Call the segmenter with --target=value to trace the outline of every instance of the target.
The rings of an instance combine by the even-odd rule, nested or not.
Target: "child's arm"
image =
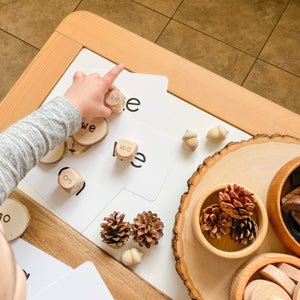
[[[92,74],[87,76],[80,72],[76,72],[74,76],[72,85],[63,97],[58,97],[43,106],[39,109],[10,127],[0,134],[0,204],[7,198],[10,193],[25,176],[30,169],[35,166],[40,159],[50,150],[64,141],[70,136],[80,129],[81,122],[81,118],[107,117],[111,114],[111,110],[103,104],[104,95],[107,90],[114,89],[113,82],[123,69],[124,65],[117,65],[102,78],[97,74]]]

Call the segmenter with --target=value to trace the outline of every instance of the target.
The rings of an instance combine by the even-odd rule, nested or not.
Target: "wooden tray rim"
[[[173,229],[172,248],[174,253],[175,259],[175,265],[177,272],[181,278],[184,282],[185,286],[188,288],[189,294],[192,299],[199,299],[194,294],[194,290],[201,294],[201,293],[194,285],[187,274],[188,274],[186,265],[182,262],[178,252],[177,244],[181,234],[178,229],[180,225],[181,218],[183,218],[182,222],[184,222],[184,218],[183,211],[185,206],[189,206],[190,200],[190,195],[197,185],[208,171],[210,167],[214,166],[220,159],[228,153],[239,149],[255,142],[265,143],[266,142],[277,142],[296,143],[300,143],[300,139],[289,135],[274,134],[270,135],[266,134],[258,134],[249,139],[238,142],[232,142],[228,143],[225,147],[211,156],[207,157],[187,181],[188,191],[183,194],[181,198],[180,205],[178,211],[176,215]]]

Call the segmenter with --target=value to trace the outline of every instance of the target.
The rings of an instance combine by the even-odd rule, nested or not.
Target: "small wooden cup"
[[[300,245],[297,241],[292,235],[288,229],[284,221],[281,211],[281,198],[292,190],[292,187],[289,183],[288,179],[291,174],[295,170],[300,167],[300,156],[299,156],[285,164],[276,174],[273,179],[269,187],[267,198],[267,209],[270,221],[271,224],[277,236],[284,245],[291,251],[300,257]]]
[[[251,279],[257,275],[257,271],[270,264],[286,263],[298,268],[300,268],[300,259],[294,256],[280,253],[262,253],[264,254],[259,254],[251,258],[242,264],[234,274],[230,290],[230,300],[243,300],[244,291],[248,283]]]
[[[222,184],[213,187],[207,191],[201,196],[196,205],[194,212],[192,223],[194,233],[199,242],[207,249],[216,255],[224,258],[233,259],[237,259],[245,257],[251,254],[257,250],[262,243],[266,235],[268,226],[268,219],[267,215],[266,210],[263,203],[258,196],[254,192],[254,196],[257,202],[253,214],[253,218],[256,222],[258,226],[258,230],[256,238],[251,244],[247,245],[243,245],[237,244],[231,239],[230,235],[226,235],[219,239],[213,239],[209,237],[206,233],[203,233],[200,227],[199,218],[201,211],[208,206],[214,204],[219,203],[218,198],[219,191],[223,191],[228,184],[228,183]],[[245,187],[248,191],[252,192],[252,191]]]

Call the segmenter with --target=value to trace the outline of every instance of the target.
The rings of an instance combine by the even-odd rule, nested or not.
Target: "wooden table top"
[[[252,135],[263,133],[271,134],[276,133],[291,135],[300,138],[300,116],[217,75],[146,40],[141,37],[91,13],[81,11],[73,13],[64,19],[2,102],[0,106],[0,130],[2,131],[10,125],[38,108],[48,95],[77,55],[83,48],[87,48],[115,63],[124,63],[127,70],[135,72],[163,75],[169,77],[169,92],[195,106]],[[169,299],[167,296],[115,260],[86,238],[17,189],[12,193],[11,197],[18,199],[28,208],[31,216],[31,223],[23,238],[30,243],[74,268],[87,260],[93,261],[115,299]]]

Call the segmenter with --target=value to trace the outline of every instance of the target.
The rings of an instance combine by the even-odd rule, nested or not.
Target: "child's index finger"
[[[114,81],[117,77],[123,70],[124,68],[124,64],[121,64],[117,65],[113,68],[107,73],[103,76],[103,80],[109,88],[113,83]]]

